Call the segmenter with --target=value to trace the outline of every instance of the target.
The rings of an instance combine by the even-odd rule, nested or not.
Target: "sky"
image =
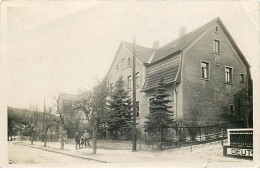
[[[136,43],[151,48],[154,41],[159,41],[161,46],[177,38],[179,28],[186,26],[189,32],[219,16],[250,64],[253,78],[257,76],[254,71],[258,71],[260,66],[258,62],[259,46],[259,7],[256,1],[134,1],[71,1],[67,0],[61,1],[18,1],[1,2],[1,44],[0,69],[5,85],[6,105],[14,107],[27,108],[31,105],[37,105],[43,108],[43,98],[50,102],[53,96],[61,92],[68,93],[77,93],[82,90],[89,90],[106,75],[121,41],[132,42],[134,35],[136,39]]]

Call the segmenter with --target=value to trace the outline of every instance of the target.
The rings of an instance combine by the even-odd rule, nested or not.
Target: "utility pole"
[[[43,127],[42,134],[42,142],[46,141],[45,140],[45,131],[44,133],[45,129],[45,96],[44,98],[44,108],[42,120]]]
[[[132,151],[135,152],[136,150],[136,63],[135,46],[135,38],[134,36],[133,43],[133,75],[132,73],[133,77],[132,76],[133,80],[133,108],[133,117],[132,134]]]
[[[44,140],[44,147],[46,147],[46,143],[47,139],[46,134],[47,134],[46,130],[47,129],[47,125],[46,123],[46,128],[45,128],[43,124],[43,126],[44,130],[43,128]],[[45,97],[44,98],[44,117],[43,115],[44,119],[43,118],[44,121],[44,125],[46,122],[46,110]]]

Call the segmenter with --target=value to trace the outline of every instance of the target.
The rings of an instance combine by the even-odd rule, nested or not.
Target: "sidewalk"
[[[60,153],[80,158],[82,158],[97,161],[104,163],[119,163],[128,162],[132,160],[136,160],[136,154],[138,153],[134,153],[129,150],[117,150],[101,149],[97,149],[97,153],[96,154],[92,154],[93,149],[92,147],[88,148],[85,148],[76,150],[75,148],[75,144],[65,144],[65,146],[63,150],[59,147],[61,147],[61,143],[59,142],[47,142],[47,147],[44,147],[44,146],[43,142],[35,141],[32,146],[29,141],[21,141],[22,145],[25,145],[31,147],[53,152]],[[142,156],[151,154],[151,152],[142,152]]]
[[[22,141],[22,145],[28,146],[32,148],[36,148],[44,150],[63,154],[85,159],[92,160],[104,163],[108,163],[115,164],[121,167],[173,167],[200,167],[198,168],[207,167],[228,167],[226,168],[234,167],[232,168],[241,167],[253,167],[253,161],[251,160],[223,157],[223,148],[219,142],[215,142],[206,144],[193,146],[192,151],[190,147],[185,147],[176,149],[161,151],[144,151],[132,152],[129,150],[121,150],[97,149],[97,154],[92,154],[92,148],[84,148],[76,151],[74,144],[65,144],[64,150],[60,150],[60,142],[47,142],[47,147],[43,147],[43,142],[34,142],[34,145],[30,145],[30,141]]]

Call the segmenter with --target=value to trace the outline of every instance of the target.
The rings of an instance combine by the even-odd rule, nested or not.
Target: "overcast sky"
[[[223,22],[254,70],[258,56],[258,50],[259,44],[258,39],[259,25],[258,6],[257,1],[215,1],[207,2],[201,1],[189,2],[157,1],[147,2],[141,1],[121,2],[117,1],[101,2],[90,1],[86,2],[80,1],[66,1],[45,1],[47,2],[35,1],[23,2],[17,1],[3,2],[1,9],[1,25],[3,29],[1,37],[3,40],[1,60],[3,65],[2,70],[4,74],[7,85],[7,105],[15,107],[22,107],[26,108],[31,104],[37,104],[43,107],[43,97],[49,99],[55,94],[59,92],[76,93],[81,89],[91,89],[96,82],[104,77],[110,66],[121,41],[126,41],[131,42],[134,35],[136,38],[136,42],[141,45],[151,47],[153,42],[159,40],[161,46],[173,40],[178,37],[178,29],[183,26],[187,26],[187,33],[219,16]]]

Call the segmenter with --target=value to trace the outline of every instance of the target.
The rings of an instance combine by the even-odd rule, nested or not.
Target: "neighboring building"
[[[69,119],[73,116],[77,115],[80,119],[81,122],[86,122],[87,120],[86,116],[83,112],[79,111],[76,111],[73,107],[73,102],[79,100],[80,96],[76,94],[60,93],[58,100],[58,103],[60,108],[64,114],[64,120]]]
[[[32,118],[31,119],[27,109],[16,108],[10,107],[8,105],[8,124],[11,124],[9,125],[8,126],[8,135],[10,135],[12,130],[9,130],[13,127],[15,130],[15,135],[24,136],[22,137],[30,136],[29,128],[28,130],[27,127],[30,123]],[[43,138],[45,126],[44,121],[45,123],[44,112],[39,111],[37,116],[35,116],[36,120],[35,126],[34,129],[34,139],[36,140],[43,141]],[[58,139],[58,124],[54,122],[53,122],[49,128],[47,134],[47,140],[50,141],[57,141]]]
[[[234,96],[241,88],[242,82],[246,82],[247,78],[251,78],[250,73],[250,67],[244,56],[225,27],[219,17],[187,34],[182,35],[185,30],[183,27],[179,38],[159,48],[159,42],[153,43],[153,48],[149,48],[138,45],[135,46],[136,62],[136,79],[137,87],[136,92],[138,108],[137,121],[141,127],[149,114],[149,101],[156,92],[155,90],[162,76],[167,86],[167,90],[170,95],[171,104],[174,117],[178,120],[188,113],[191,108],[195,107],[203,109],[201,117],[201,122],[206,122],[211,119],[217,122],[223,121],[221,115],[227,112],[223,109],[228,109],[230,113],[235,113],[236,109],[234,106]],[[132,96],[132,66],[133,44],[122,41],[107,75],[107,83],[110,87],[114,85],[121,75],[125,82],[125,86],[129,92],[129,95]]]
[[[80,100],[80,95],[75,94],[61,93],[60,94],[58,100],[58,104],[59,108],[62,112],[64,114],[65,128],[66,132],[67,130],[67,134],[68,138],[74,138],[75,132],[79,132],[78,131],[82,133],[85,129],[90,129],[90,124],[87,119],[86,114],[81,110],[76,110],[74,105]]]

